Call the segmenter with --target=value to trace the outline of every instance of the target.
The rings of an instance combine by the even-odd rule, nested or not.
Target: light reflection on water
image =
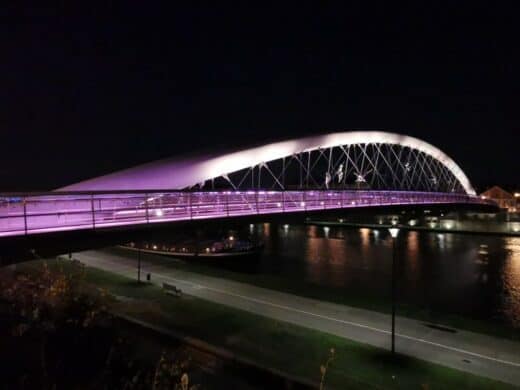
[[[502,299],[502,309],[506,317],[511,318],[515,327],[520,327],[520,238],[516,237],[509,237],[505,239],[505,248],[507,255],[504,266],[504,272],[502,273],[504,284]]]
[[[497,320],[520,328],[520,238],[508,237],[460,235],[448,233],[407,232],[401,231],[398,238],[398,287],[400,300],[439,312],[459,313],[474,318]],[[387,297],[390,291],[391,253],[391,239],[386,229],[350,229],[330,227],[292,225],[288,228],[275,225],[263,224],[256,230],[266,245],[259,261],[257,273],[276,274],[289,278],[338,289],[338,293]]]

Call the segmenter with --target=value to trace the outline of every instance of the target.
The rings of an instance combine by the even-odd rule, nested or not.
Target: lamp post
[[[395,281],[396,275],[396,239],[400,230],[393,223],[394,227],[388,229],[392,238],[392,273],[391,277],[392,289],[391,295],[392,305],[392,314],[391,337],[391,346],[392,354],[395,354],[395,323],[396,301],[396,279]]]
[[[137,278],[139,284],[141,280],[141,249],[139,245],[138,245],[137,249],[138,255],[138,267]]]

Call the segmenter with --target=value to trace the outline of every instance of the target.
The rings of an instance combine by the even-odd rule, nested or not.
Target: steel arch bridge
[[[120,226],[274,214],[395,205],[467,204],[480,205],[493,203],[476,196],[468,178],[456,163],[438,148],[418,139],[402,135],[377,131],[344,132],[275,143],[231,153],[162,160],[117,172],[71,185],[49,193],[9,194],[0,195],[0,237],[85,229],[95,230]]]
[[[68,186],[61,190],[91,190],[192,189],[209,190],[229,188],[234,190],[255,189],[286,190],[291,189],[352,189],[441,192],[475,194],[469,180],[462,170],[450,157],[434,146],[416,138],[393,133],[374,131],[339,132],[338,133],[274,143],[258,147],[220,155],[205,155],[192,158],[162,160],[121,171]]]

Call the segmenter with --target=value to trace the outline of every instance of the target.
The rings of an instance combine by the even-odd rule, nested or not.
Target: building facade
[[[520,193],[511,193],[505,190],[498,186],[493,186],[479,195],[484,199],[489,199],[495,201],[501,209],[505,209],[509,212],[517,212],[517,201],[520,200]]]

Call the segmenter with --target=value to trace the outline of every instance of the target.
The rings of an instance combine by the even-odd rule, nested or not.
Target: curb
[[[122,313],[111,311],[111,313],[118,318],[133,324],[138,325],[164,335],[171,337],[188,345],[194,348],[214,355],[222,359],[268,372],[270,374],[310,388],[319,388],[319,383],[307,379],[283,372],[274,368],[261,365],[254,361],[248,358],[225,349],[208,343],[204,341],[184,334],[180,332],[169,329],[156,325],[150,323]]]

